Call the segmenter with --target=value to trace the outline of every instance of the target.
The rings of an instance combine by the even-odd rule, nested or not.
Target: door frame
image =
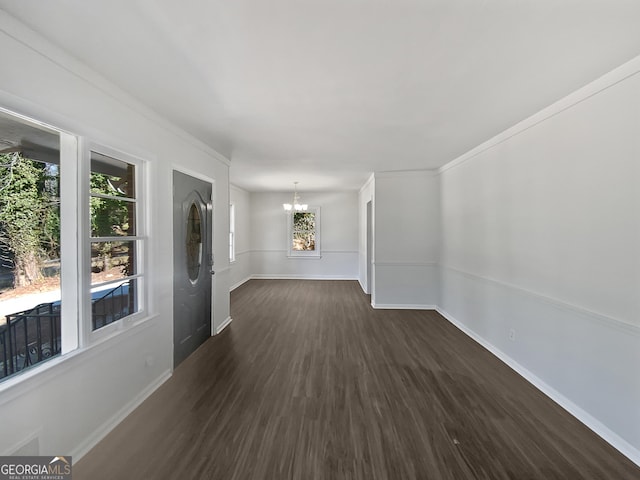
[[[366,267],[367,293],[371,295],[373,294],[373,243],[374,239],[373,222],[373,199],[369,199],[366,203],[365,207],[366,211]]]

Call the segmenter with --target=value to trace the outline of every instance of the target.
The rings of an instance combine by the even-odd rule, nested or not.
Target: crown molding
[[[100,74],[49,41],[40,34],[25,25],[4,11],[0,10],[0,31],[9,38],[22,45],[56,66],[88,84],[102,94],[117,102],[122,106],[178,137],[224,164],[230,166],[230,160],[205,143],[179,127],[136,98],[127,93]]]
[[[522,133],[571,108],[620,83],[632,77],[640,72],[640,55],[613,70],[605,74],[588,84],[509,128],[439,168],[436,173],[441,174],[468,161]]]

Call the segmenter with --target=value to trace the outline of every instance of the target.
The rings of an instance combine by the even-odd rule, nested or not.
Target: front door
[[[173,179],[174,192],[173,205],[174,311],[174,367],[176,367],[211,335],[211,302],[213,262],[212,251],[212,207],[211,202],[212,184],[174,170]]]

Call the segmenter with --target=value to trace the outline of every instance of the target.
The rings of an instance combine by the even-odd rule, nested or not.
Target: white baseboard
[[[315,275],[297,274],[293,275],[287,274],[255,274],[251,276],[251,279],[271,280],[285,279],[292,280],[358,280],[358,278],[350,275]]]
[[[252,279],[252,276],[248,276],[239,282],[235,284],[230,287],[230,292],[234,290],[242,285],[248,281]]]
[[[369,294],[366,290],[360,278],[358,278],[358,282],[361,288],[365,294]]]
[[[1,456],[36,456],[40,455],[40,439],[43,433],[43,428],[40,427],[14,444],[9,448],[2,452],[0,452]]]
[[[578,406],[513,359],[445,311],[439,307],[435,309],[448,321],[485,348],[515,371],[530,383],[565,410],[637,465],[640,466],[640,451],[630,444],[591,415]]]
[[[390,309],[413,310],[437,310],[437,306],[433,305],[399,304],[380,304],[371,302],[371,304],[374,309]]]
[[[171,371],[167,370],[157,378],[113,416],[99,427],[88,437],[70,453],[75,463],[79,460],[95,446],[109,433],[131,413],[139,406],[156,390],[166,381],[172,376]]]
[[[232,322],[232,318],[229,316],[221,325],[217,327],[215,331],[215,335],[219,334],[220,333]]]

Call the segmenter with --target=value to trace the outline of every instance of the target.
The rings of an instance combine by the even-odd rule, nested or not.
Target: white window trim
[[[59,156],[60,178],[60,268],[61,275],[60,284],[61,303],[60,324],[61,333],[60,358],[80,348],[79,338],[78,283],[77,279],[79,270],[77,252],[79,238],[77,234],[78,211],[77,207],[79,199],[78,190],[78,172],[77,167],[80,163],[80,137],[63,129],[35,118],[24,115],[15,111],[0,107],[0,112],[20,123],[25,123],[31,127],[58,135],[60,150]],[[43,368],[46,361],[1,382],[3,386],[16,384]]]
[[[92,141],[84,141],[83,160],[80,164],[80,200],[78,211],[82,216],[78,219],[79,243],[82,247],[80,263],[80,280],[79,289],[80,293],[81,317],[80,327],[83,346],[87,346],[98,342],[124,329],[145,319],[149,316],[148,305],[147,271],[148,259],[148,235],[147,212],[148,204],[146,184],[146,160],[141,158]],[[91,290],[91,244],[93,239],[90,234],[90,222],[89,203],[90,193],[89,180],[91,172],[91,152],[95,152],[136,166],[135,184],[136,198],[136,235],[131,237],[122,237],[123,241],[129,240],[137,243],[136,268],[136,275],[130,276],[136,280],[137,290],[138,311],[134,313],[95,330],[92,327]]]
[[[79,220],[78,215],[78,167],[80,163],[80,141],[78,137],[60,131],[60,203],[61,281],[60,285],[61,293],[61,357],[80,347],[80,326],[78,273],[80,259],[77,254],[79,242],[77,225]]]
[[[287,221],[287,258],[298,258],[319,259],[322,257],[321,252],[321,218],[320,214],[321,210],[319,206],[309,206],[306,213],[315,213],[315,226],[316,230],[315,235],[315,251],[297,251],[292,249],[293,227],[293,213],[289,213],[286,215]]]
[[[149,194],[149,176],[153,155],[144,152],[145,157],[132,155],[94,142],[76,132],[82,128],[64,128],[0,106],[0,112],[17,120],[60,136],[60,179],[61,303],[61,351],[59,355],[25,370],[0,382],[0,393],[6,396],[10,390],[13,399],[29,391],[35,379],[69,367],[74,358],[89,351],[94,351],[100,345],[125,332],[139,327],[157,316],[150,302],[153,293],[148,289],[147,284],[153,273],[149,262],[151,245],[149,238],[151,230],[148,213],[150,203]],[[142,241],[137,255],[139,278],[139,311],[92,333],[91,307],[88,292],[90,288],[90,243],[89,194],[90,154],[91,150],[134,164],[137,169],[136,181],[137,199],[141,207],[137,209],[138,238]],[[0,95],[0,100],[6,100],[5,96]]]

